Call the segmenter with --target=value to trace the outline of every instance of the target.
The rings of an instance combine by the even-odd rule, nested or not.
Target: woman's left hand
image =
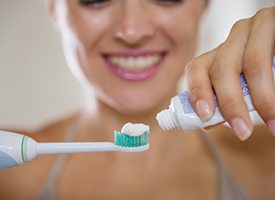
[[[191,61],[186,68],[186,74],[187,89],[189,92],[192,105],[201,119],[206,120],[211,117],[214,111],[214,101],[213,88],[217,98],[220,110],[224,118],[230,125],[241,140],[247,139],[251,134],[253,129],[253,125],[249,115],[248,109],[244,100],[240,80],[240,74],[243,73],[247,82],[253,104],[256,110],[275,136],[275,91],[272,67],[273,54],[275,53],[275,7],[260,9],[255,15],[250,18],[240,20],[235,23],[227,39],[219,47],[196,58]]]

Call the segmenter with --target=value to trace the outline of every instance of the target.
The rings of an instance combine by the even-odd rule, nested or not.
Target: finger
[[[240,76],[242,69],[243,53],[244,53],[247,40],[250,29],[250,21],[247,19],[238,21],[233,27],[228,37],[224,43],[219,49],[214,60],[210,69],[210,78],[217,97],[218,102],[221,113],[225,119],[229,123],[231,127],[239,138],[239,139],[244,140],[248,138],[251,134],[253,129],[253,125],[250,118],[247,106],[244,100],[243,95],[240,78]]]
[[[202,128],[203,131],[205,132],[209,132],[214,128],[222,124],[224,124],[224,122],[220,122],[220,123],[213,125]]]
[[[263,120],[269,127],[271,131],[275,137],[275,90],[273,76],[272,64],[273,60],[275,35],[275,7],[273,8],[263,9],[256,14],[252,22],[252,26],[244,58],[243,67],[244,74],[246,78],[254,108],[256,109]]]
[[[187,89],[187,90],[189,94],[190,101],[194,109],[197,114],[202,120],[206,120],[210,118],[212,115],[214,111],[214,103],[213,92],[210,80],[209,81],[208,71],[208,67],[212,62],[214,58],[216,51],[215,49],[198,57],[194,59],[187,65],[185,73],[185,78]]]

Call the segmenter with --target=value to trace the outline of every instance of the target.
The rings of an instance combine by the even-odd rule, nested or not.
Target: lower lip
[[[163,59],[162,57],[159,62],[149,68],[145,69],[142,71],[130,71],[123,68],[117,66],[113,64],[108,61],[106,61],[109,68],[115,75],[122,79],[130,81],[141,81],[146,80],[152,77],[159,71],[161,63],[162,63]]]

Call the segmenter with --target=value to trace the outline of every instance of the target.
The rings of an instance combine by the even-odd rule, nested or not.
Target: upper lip
[[[164,55],[165,53],[165,51],[149,50],[122,50],[124,51],[109,52],[103,53],[103,56],[113,56],[130,57],[137,57],[141,56],[156,55],[160,55],[158,54]]]

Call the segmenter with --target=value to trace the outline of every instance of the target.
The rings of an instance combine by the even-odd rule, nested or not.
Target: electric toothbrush
[[[27,136],[12,132],[6,131],[0,131],[0,169],[4,169],[12,167],[23,164],[32,160],[39,155],[60,154],[78,153],[85,152],[109,152],[113,151],[126,152],[140,152],[148,150],[150,146],[148,139],[149,129],[138,135],[131,135],[125,134],[114,130],[114,143],[110,142],[65,142],[43,143],[36,142],[35,140]]]

